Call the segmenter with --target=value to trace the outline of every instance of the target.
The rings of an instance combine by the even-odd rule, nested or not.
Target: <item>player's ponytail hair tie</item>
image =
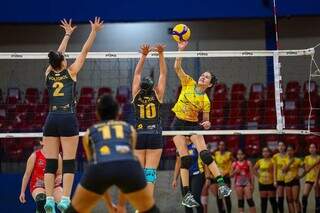
[[[61,64],[64,59],[64,55],[60,52],[56,51],[50,51],[48,54],[49,59],[49,63],[55,71],[56,70],[57,70],[61,68]]]

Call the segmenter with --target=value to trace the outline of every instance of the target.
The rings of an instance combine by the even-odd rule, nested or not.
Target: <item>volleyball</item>
[[[179,24],[175,26],[172,31],[172,36],[174,40],[178,42],[187,41],[190,39],[191,32],[189,27],[184,24]]]

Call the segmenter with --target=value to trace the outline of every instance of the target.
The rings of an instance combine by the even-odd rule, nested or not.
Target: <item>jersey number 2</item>
[[[151,103],[145,106],[146,105],[138,105],[140,108],[140,118],[144,119],[146,118],[151,119],[156,117],[156,108],[154,103]]]
[[[61,91],[64,86],[65,85],[61,82],[55,82],[52,86],[55,90],[54,89],[53,96],[57,97],[58,96],[64,96],[64,92],[63,94]]]
[[[104,126],[100,128],[99,129],[100,132],[102,132],[102,135],[103,139],[107,140],[111,139],[112,135],[111,136],[111,131],[112,129],[115,133],[115,137],[118,139],[123,139],[124,137],[124,133],[123,126],[121,125],[116,125],[112,126]]]

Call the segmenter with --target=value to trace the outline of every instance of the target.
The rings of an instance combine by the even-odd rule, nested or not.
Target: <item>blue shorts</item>
[[[162,149],[163,147],[163,145],[162,134],[148,134],[138,133],[137,139],[137,143],[135,149],[139,150],[148,149]]]
[[[49,112],[49,113],[46,119],[43,129],[43,136],[52,137],[68,137],[75,136],[79,135],[79,127],[77,118],[75,113],[57,113]]]

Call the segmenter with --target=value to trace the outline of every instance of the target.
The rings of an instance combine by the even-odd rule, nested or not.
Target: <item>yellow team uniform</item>
[[[317,166],[311,170],[310,171],[310,172],[306,174],[305,178],[305,182],[310,182],[314,183],[316,181],[319,171],[320,167],[318,166]],[[305,168],[306,170],[313,166],[314,165],[320,160],[320,156],[318,155],[317,155],[314,157],[310,155],[309,155],[305,157],[304,162]]]
[[[233,161],[232,153],[228,151],[227,151],[222,154],[220,151],[216,151],[213,156],[218,167],[223,176],[230,176],[231,171],[232,167],[232,159]]]
[[[284,174],[282,170],[286,163],[287,155],[281,155],[280,153],[276,153],[278,154],[275,154],[272,158],[273,161],[275,166],[276,166],[276,181],[280,181],[280,182],[284,181],[285,174]]]
[[[272,159],[267,159],[269,160],[263,159],[261,159],[256,162],[256,166],[258,169],[259,170],[258,175],[258,180],[260,184],[265,184],[263,185],[272,184],[274,183],[273,170],[274,163],[273,163]]]
[[[301,159],[294,157],[296,158],[290,159],[291,158],[286,158],[285,165],[287,165],[291,164],[288,169],[288,170],[285,174],[284,180],[286,184],[298,178],[299,173],[299,169],[303,166],[303,161]],[[293,160],[293,163],[290,162]]]
[[[198,116],[199,112],[210,112],[210,101],[206,93],[198,93],[195,91],[197,82],[188,75],[183,75],[180,79],[182,87],[182,89],[177,102],[173,108],[172,109],[178,119],[191,122],[198,122]]]

